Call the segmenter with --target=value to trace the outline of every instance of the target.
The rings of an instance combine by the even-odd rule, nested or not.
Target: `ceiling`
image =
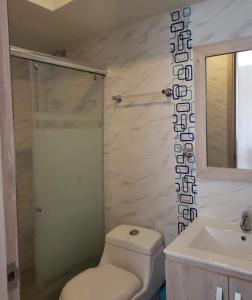
[[[161,14],[165,12],[187,4],[192,4],[203,0],[75,0],[53,12],[39,6],[26,0],[8,0],[9,12],[10,40],[11,45],[48,53],[53,53],[57,50],[82,41],[88,36],[120,26],[151,16]]]

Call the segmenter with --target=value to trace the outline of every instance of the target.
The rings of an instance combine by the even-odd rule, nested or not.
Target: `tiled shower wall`
[[[130,223],[153,227],[159,230],[164,234],[166,243],[170,242],[177,234],[177,207],[174,180],[174,170],[175,162],[173,150],[174,137],[172,121],[173,108],[172,104],[134,105],[143,101],[141,96],[134,99],[125,99],[122,104],[116,105],[112,102],[111,97],[118,94],[137,94],[157,92],[171,85],[171,74],[169,46],[169,35],[170,13],[150,18],[140,22],[92,38],[68,50],[70,58],[82,61],[86,65],[101,67],[108,67],[108,73],[105,83],[105,122],[104,145],[106,226],[107,230],[118,224],[125,223]],[[250,14],[252,10],[252,2],[248,0],[209,0],[192,6],[192,29],[194,46],[226,40],[239,37],[252,35],[252,24]],[[240,216],[241,210],[251,206],[252,184],[199,180],[197,203],[200,215],[204,215],[221,217],[231,220],[237,220]],[[145,97],[144,102],[153,103],[158,100],[150,97]]]

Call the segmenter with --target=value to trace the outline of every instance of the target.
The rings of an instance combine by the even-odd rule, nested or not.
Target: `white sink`
[[[239,259],[241,257],[247,260],[252,261],[252,239],[251,235],[243,235],[240,231],[236,231],[228,229],[224,229],[211,227],[205,227],[193,241],[190,245],[190,247],[197,249],[214,253],[222,255],[235,257]]]
[[[217,219],[204,218],[202,217],[196,220],[179,236],[165,249],[165,253],[170,256],[184,258],[196,262],[204,263],[206,265],[212,265],[216,266],[237,272],[252,275],[252,234],[242,232],[238,223],[227,222]]]

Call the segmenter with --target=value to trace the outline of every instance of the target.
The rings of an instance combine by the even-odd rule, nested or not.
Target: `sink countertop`
[[[177,258],[185,260],[194,264],[217,268],[221,271],[231,271],[233,275],[244,276],[251,279],[252,273],[252,232],[246,233],[242,232],[238,223],[230,222],[212,218],[199,217],[170,244],[164,250],[165,254],[169,257]]]

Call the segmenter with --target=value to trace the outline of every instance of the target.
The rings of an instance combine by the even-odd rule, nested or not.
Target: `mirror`
[[[251,115],[252,109],[252,50],[243,51],[205,57],[206,83],[206,137],[207,167],[229,168],[248,169],[252,169],[252,119]]]

